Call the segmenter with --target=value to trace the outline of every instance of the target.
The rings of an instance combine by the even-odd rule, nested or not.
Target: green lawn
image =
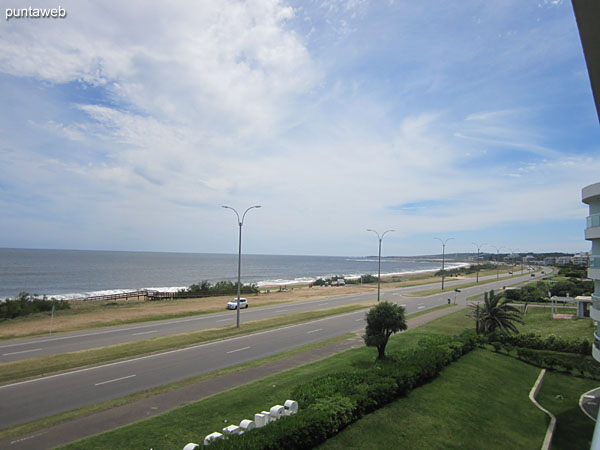
[[[600,386],[598,381],[575,377],[553,372],[547,372],[537,398],[539,403],[554,414],[557,419],[557,423],[552,443],[551,450],[586,450],[590,448],[595,423],[583,413],[579,405],[579,398],[586,392]]]
[[[593,333],[595,328],[591,319],[553,319],[549,305],[548,308],[538,307],[530,307],[527,314],[523,315],[524,324],[518,326],[519,331],[522,333],[534,332],[542,335],[554,334],[561,337],[569,339],[580,338],[586,338],[591,341],[593,338]],[[474,329],[475,323],[473,319],[467,316],[469,310],[465,309],[441,318],[427,325],[427,330],[431,332],[443,334],[457,334],[466,328],[470,328]]]
[[[569,339],[580,338],[586,338],[591,341],[593,337],[594,328],[592,319],[553,319],[550,307],[546,308],[540,307],[529,307],[526,315],[524,316],[525,324],[519,327],[520,332],[535,332],[543,335],[554,334],[561,337]]]
[[[325,450],[356,448],[365,449],[468,449],[503,450],[508,448],[526,450],[540,448],[547,426],[546,416],[529,401],[528,394],[538,375],[539,369],[510,358],[484,350],[477,350],[465,356],[444,370],[436,380],[414,391],[407,397],[399,400],[365,417],[319,447]]]

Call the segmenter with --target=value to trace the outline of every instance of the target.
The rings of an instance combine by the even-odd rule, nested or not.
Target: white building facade
[[[594,334],[594,345],[592,351],[594,358],[600,362],[600,183],[596,183],[591,185],[584,187],[582,191],[582,201],[589,206],[589,214],[587,221],[585,232],[585,239],[592,242],[591,254],[589,260],[588,277],[594,281],[594,292],[592,295],[592,307],[590,311],[591,318],[599,323],[598,327]]]

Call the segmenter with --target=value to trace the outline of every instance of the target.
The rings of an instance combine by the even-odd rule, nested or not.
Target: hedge
[[[527,334],[503,335],[498,335],[490,337],[490,343],[498,342],[504,346],[511,345],[515,347],[543,350],[548,350],[566,353],[573,353],[583,355],[590,355],[592,351],[592,343],[586,339],[565,339],[555,335],[551,334],[545,337],[535,333],[525,333]]]
[[[518,358],[535,366],[552,370],[556,370],[560,367],[566,372],[570,373],[574,370],[584,377],[595,379],[600,379],[600,366],[596,360],[590,355],[583,357],[581,355],[544,350],[537,350],[525,348],[516,348]]]
[[[421,341],[418,348],[401,352],[377,363],[372,369],[335,373],[323,376],[298,386],[292,393],[292,398],[299,403],[300,409],[297,414],[277,420],[264,427],[239,435],[229,436],[225,439],[215,441],[210,444],[210,449],[278,450],[282,448],[289,449],[311,449],[322,443],[359,418],[395,400],[408,394],[410,390],[435,378],[445,366],[456,360],[483,342],[473,331],[468,331],[457,337],[447,337]]]

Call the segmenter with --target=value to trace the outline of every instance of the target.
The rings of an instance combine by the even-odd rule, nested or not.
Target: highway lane
[[[0,363],[89,349],[181,333],[185,333],[234,324],[236,311],[223,311],[223,312],[183,318],[93,329],[77,332],[64,333],[33,338],[12,340],[0,342]],[[373,299],[374,295],[373,288],[365,289],[366,293],[343,295],[343,288],[318,288],[313,289],[329,289],[333,295],[324,299],[295,302],[256,308],[251,307],[241,311],[242,322],[263,319],[287,314],[291,314],[326,308],[336,307]],[[382,298],[392,300],[402,293],[433,289],[440,283],[430,284],[382,291]],[[452,286],[463,284],[464,280],[448,280],[445,285]],[[501,278],[513,284],[515,278],[505,274]],[[492,275],[480,278],[483,280],[496,278]],[[454,293],[449,294],[454,300]]]
[[[264,357],[350,332],[363,331],[365,311],[363,310],[337,316],[199,345],[73,371],[0,386],[0,427],[4,428],[98,402],[108,400],[139,391]],[[399,304],[405,304],[409,314],[447,303],[448,292],[428,297],[404,297],[401,292],[387,291],[386,297]],[[466,297],[492,289],[501,289],[506,280],[463,289],[457,301],[464,302]],[[514,277],[516,281],[527,277]]]

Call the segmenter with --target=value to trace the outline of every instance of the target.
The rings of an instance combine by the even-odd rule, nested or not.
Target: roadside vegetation
[[[21,292],[15,299],[6,299],[0,302],[0,321],[12,319],[23,316],[27,316],[33,314],[41,312],[50,312],[53,310],[63,310],[70,309],[70,303],[66,301],[61,301],[53,299],[49,300],[46,297],[40,298],[35,297],[25,292]]]
[[[229,281],[220,281],[213,285],[205,279],[202,283],[193,284],[187,288],[179,291],[178,294],[182,294],[187,297],[205,297],[225,295],[236,295],[237,291],[238,283]],[[259,294],[259,289],[256,284],[244,284],[242,283],[240,287],[240,292],[243,294]]]

